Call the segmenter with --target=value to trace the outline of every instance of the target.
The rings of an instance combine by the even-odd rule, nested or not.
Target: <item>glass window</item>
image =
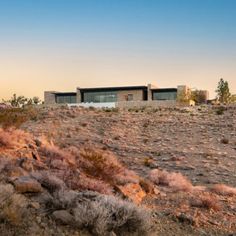
[[[107,91],[102,92],[85,92],[84,95],[84,102],[89,102],[98,103],[115,102],[117,101],[117,92],[113,91]]]
[[[177,98],[177,92],[153,92],[153,100],[176,100]]]
[[[60,96],[56,96],[56,99],[57,103],[61,104],[65,103],[67,104],[76,103],[76,96],[72,96],[68,95],[69,96],[65,95],[64,96],[58,95]]]

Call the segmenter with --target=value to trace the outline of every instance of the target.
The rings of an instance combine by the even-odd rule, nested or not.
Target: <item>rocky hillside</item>
[[[236,107],[207,107],[164,109],[148,109],[121,111],[114,109],[97,110],[91,109],[61,107],[59,108],[47,108],[16,110],[8,109],[0,114],[0,178],[0,228],[4,235],[139,235],[228,235],[236,232],[236,118]],[[18,129],[11,128],[16,125]]]

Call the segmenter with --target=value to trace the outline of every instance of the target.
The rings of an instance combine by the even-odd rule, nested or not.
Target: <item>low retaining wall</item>
[[[145,107],[155,108],[165,107],[170,108],[179,106],[180,107],[193,105],[195,105],[190,102],[188,103],[181,103],[173,100],[171,101],[126,101],[107,103],[85,103],[65,104],[49,104],[39,105],[42,107],[58,107],[62,106],[75,107],[81,107],[88,108],[92,107],[97,108],[110,108],[129,109],[133,109],[131,108],[137,109],[141,109]]]
[[[70,107],[76,107],[74,106],[88,108],[90,107],[99,108],[114,108],[116,107],[116,103],[78,103],[74,104],[66,104]]]
[[[139,109],[145,107],[157,108],[164,107],[175,107],[179,104],[175,101],[129,101],[125,102],[118,102],[116,103],[116,107],[122,109],[128,109],[135,108]]]

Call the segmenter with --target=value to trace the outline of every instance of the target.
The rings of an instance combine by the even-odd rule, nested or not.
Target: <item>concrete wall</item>
[[[126,91],[118,91],[117,94],[117,100],[118,102],[127,101],[128,95],[131,94],[133,95],[133,101],[142,101],[143,99],[143,90],[128,90]]]
[[[116,105],[117,108],[126,109],[135,108],[139,109],[145,107],[159,108],[160,107],[174,107],[178,105],[179,104],[175,101],[131,101],[127,102],[117,102]]]
[[[81,95],[81,93],[80,88],[77,88],[76,92],[77,96],[76,94],[76,99],[77,103],[81,103],[81,98],[82,100]]]
[[[56,91],[45,91],[44,94],[44,100],[45,104],[56,104],[56,96],[55,95]]]
[[[98,108],[114,108],[116,107],[116,103],[78,103],[74,104],[66,104],[70,107],[82,107],[87,108],[91,107]]]
[[[152,89],[156,88],[158,87],[152,84],[148,84],[148,95],[147,93],[148,97],[148,101],[152,101]]]

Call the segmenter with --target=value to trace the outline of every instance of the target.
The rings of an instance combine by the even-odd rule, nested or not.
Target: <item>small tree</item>
[[[190,90],[188,91],[178,91],[177,97],[177,101],[180,102],[184,102],[182,103],[189,102],[191,99],[191,91]]]
[[[231,97],[231,101],[232,103],[236,103],[236,95],[232,95]]]
[[[12,107],[21,107],[25,105],[27,103],[28,99],[23,96],[18,96],[15,94],[13,94],[12,98],[10,100],[6,101],[3,101],[9,103],[10,103]]]
[[[201,104],[206,103],[207,98],[205,92],[200,90],[194,90],[193,92],[192,90],[191,96],[191,100],[195,101],[197,104]]]
[[[35,105],[37,105],[41,103],[41,99],[40,101],[39,97],[33,97],[32,99],[32,103]]]
[[[229,90],[229,86],[227,81],[224,81],[224,80],[222,77],[218,83],[218,86],[216,91],[218,100],[222,103],[226,103],[226,104],[230,102],[231,100],[231,95]]]

